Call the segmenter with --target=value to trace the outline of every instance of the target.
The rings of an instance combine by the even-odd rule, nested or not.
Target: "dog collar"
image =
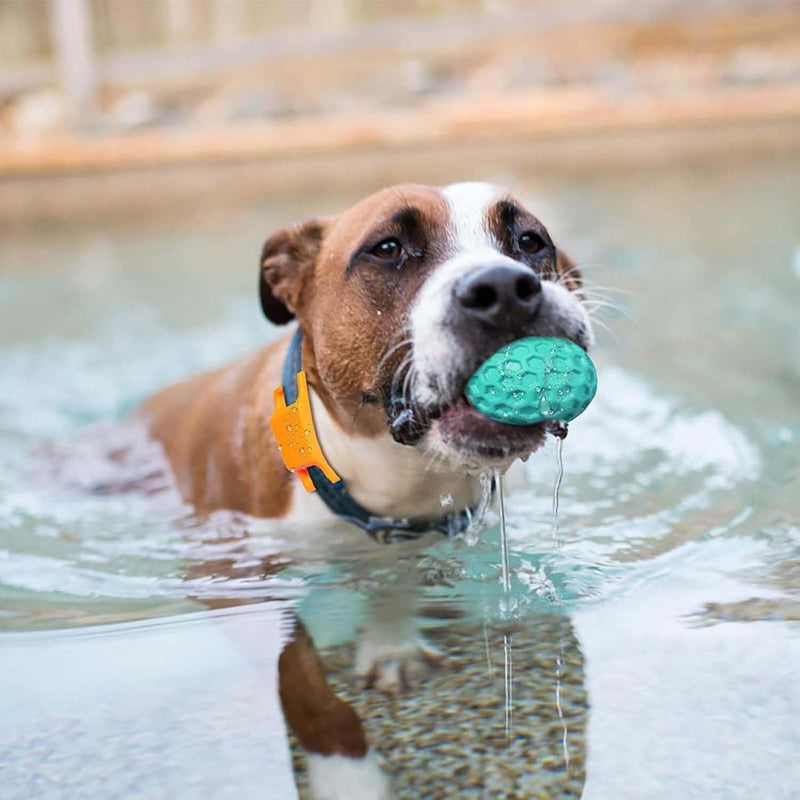
[[[282,373],[282,385],[274,390],[275,409],[270,419],[270,425],[286,468],[299,477],[306,490],[317,494],[335,515],[363,529],[376,541],[384,543],[414,539],[425,533],[435,531],[450,536],[464,531],[470,523],[472,513],[466,509],[435,520],[408,520],[374,515],[354,499],[347,489],[345,483],[326,460],[315,431],[306,376],[302,368],[302,334],[299,327],[290,342]]]

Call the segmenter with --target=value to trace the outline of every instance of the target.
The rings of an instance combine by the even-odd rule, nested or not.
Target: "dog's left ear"
[[[571,291],[580,293],[582,286],[582,275],[576,263],[560,249],[556,249],[556,265],[559,276],[566,287]]]
[[[324,221],[312,220],[299,225],[279,230],[266,241],[262,250],[260,265],[260,299],[263,312],[270,321],[276,324],[286,324],[295,317],[305,284],[313,270],[315,261],[324,235]]]

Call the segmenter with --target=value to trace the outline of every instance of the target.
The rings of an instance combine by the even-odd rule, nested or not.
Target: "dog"
[[[153,438],[163,446],[181,496],[202,513],[225,508],[260,517],[310,521],[342,517],[381,541],[413,537],[433,528],[452,533],[463,528],[481,495],[481,473],[506,470],[515,459],[526,458],[543,444],[549,425],[507,426],[482,416],[465,401],[465,385],[478,366],[502,346],[525,336],[563,336],[587,350],[593,343],[592,325],[583,303],[580,270],[555,244],[542,222],[511,194],[486,183],[460,183],[441,188],[404,184],[376,192],[341,214],[315,219],[274,233],[264,244],[260,265],[260,300],[266,318],[278,326],[297,320],[293,333],[227,366],[167,388],[145,403],[139,413]],[[281,696],[287,720],[312,756],[339,759],[318,784],[331,786],[339,774],[342,784],[372,786],[366,797],[390,796],[372,761],[358,720],[331,697],[310,638],[301,626],[281,658]],[[302,392],[300,372],[308,389],[317,463],[288,468],[271,425],[276,388],[287,403]],[[375,676],[375,664],[399,646],[388,637],[377,635],[360,652],[362,674]],[[414,670],[414,658],[395,653],[391,657],[395,674]],[[413,648],[418,661],[435,658],[420,642]]]
[[[325,457],[345,482],[350,495],[377,517],[427,520],[441,515],[441,497],[450,497],[455,508],[468,508],[479,496],[478,474],[488,469],[505,470],[516,458],[527,457],[544,443],[546,425],[506,426],[482,416],[465,402],[465,384],[477,367],[501,346],[524,336],[562,336],[587,349],[593,342],[591,323],[582,303],[580,274],[574,263],[557,249],[543,224],[518,201],[491,184],[463,183],[440,189],[405,184],[375,193],[340,215],[306,222],[274,233],[263,247],[260,277],[261,305],[269,321],[283,326],[296,318],[302,337],[302,365],[308,377],[314,423]],[[259,517],[328,516],[331,510],[286,470],[269,425],[275,387],[280,386],[291,335],[225,367],[184,381],[155,395],[140,409],[153,437],[162,444],[182,496],[199,511],[227,508]]]

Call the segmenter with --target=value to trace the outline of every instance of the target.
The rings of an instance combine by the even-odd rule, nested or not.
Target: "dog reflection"
[[[563,615],[532,613],[510,625],[469,620],[454,604],[419,602],[419,588],[404,587],[349,594],[361,601],[359,630],[345,631],[333,645],[315,646],[313,630],[325,641],[336,626],[343,589],[314,588],[287,621],[287,637],[278,660],[278,691],[290,738],[296,785],[303,800],[480,797],[527,798],[580,798],[585,778],[585,733],[588,714],[582,653],[569,619]],[[272,558],[261,564],[234,568],[234,559],[195,565],[190,578],[259,577],[280,572],[287,561]],[[505,695],[504,635],[510,641],[511,697]],[[220,598],[202,601],[214,606],[239,604],[242,600]]]

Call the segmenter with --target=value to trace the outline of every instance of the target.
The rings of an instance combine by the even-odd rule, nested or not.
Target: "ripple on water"
[[[88,435],[84,423],[118,418],[150,392],[187,372],[214,365],[263,341],[263,331],[234,302],[224,323],[199,331],[169,332],[146,313],[114,319],[93,341],[51,340],[7,349],[2,356],[0,422],[0,525],[4,530],[0,561],[0,600],[8,613],[1,627],[96,621],[100,606],[110,614],[151,616],[195,607],[186,596],[237,602],[299,592],[298,574],[287,567],[300,542],[281,526],[227,513],[196,519],[172,492],[160,452],[144,445],[143,431],[130,424],[93,425]],[[564,450],[566,468],[558,530],[554,532],[551,513],[554,464],[547,452],[534,456],[508,485],[508,514],[515,582],[534,603],[549,604],[602,594],[631,571],[629,567],[717,529],[724,530],[742,517],[742,506],[724,499],[758,477],[762,466],[758,450],[744,432],[717,412],[689,409],[620,369],[606,366],[595,403],[573,426]],[[474,582],[487,597],[495,598],[497,571],[496,531],[489,531],[483,543],[449,552],[457,587]],[[327,553],[338,569],[320,563],[311,568],[316,581],[340,581],[348,572],[341,553]],[[123,462],[106,457],[109,450],[128,452]],[[355,539],[344,552],[358,559],[359,545]],[[54,438],[59,445],[42,450],[43,443]]]

